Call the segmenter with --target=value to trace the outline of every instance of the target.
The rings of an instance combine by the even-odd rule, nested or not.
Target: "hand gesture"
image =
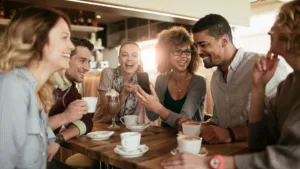
[[[69,122],[73,122],[82,118],[82,116],[86,114],[88,109],[88,106],[86,102],[82,100],[76,100],[74,101],[68,105],[67,109],[64,112],[65,115],[68,121]]]
[[[201,131],[201,135],[204,140],[210,144],[214,144],[225,143],[231,142],[231,138],[229,132],[226,128],[219,127],[214,125],[210,125]]]
[[[154,88],[152,84],[150,85],[151,95],[147,94],[140,86],[137,86],[137,92],[136,94],[139,100],[139,102],[149,110],[157,113],[162,106],[156,93]]]
[[[252,84],[256,87],[265,87],[274,74],[277,67],[279,61],[278,56],[278,55],[273,53],[270,51],[269,51],[266,57],[261,57],[255,64],[252,71]]]

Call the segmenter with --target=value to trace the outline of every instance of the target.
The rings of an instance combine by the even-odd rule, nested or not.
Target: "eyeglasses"
[[[175,50],[171,52],[174,56],[181,56],[183,53],[187,56],[192,56],[190,55],[194,52],[191,50]]]

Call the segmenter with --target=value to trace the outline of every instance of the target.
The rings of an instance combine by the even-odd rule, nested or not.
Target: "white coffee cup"
[[[177,137],[178,149],[179,152],[189,152],[194,154],[198,154],[200,151],[202,142],[202,138],[195,136],[190,136],[182,135]]]
[[[84,97],[81,99],[85,101],[86,103],[87,101],[88,107],[88,113],[94,113],[95,112],[98,99],[97,97]]]
[[[136,115],[128,115],[121,117],[120,120],[123,124],[127,126],[131,126],[136,125],[138,120],[138,116]]]
[[[201,123],[199,122],[184,122],[183,124],[182,122],[182,127],[183,133],[184,135],[193,136],[199,136],[201,131],[200,128],[201,130]]]
[[[121,143],[123,147],[126,152],[137,150],[140,144],[141,134],[142,133],[136,132],[125,132],[120,135],[121,137]]]

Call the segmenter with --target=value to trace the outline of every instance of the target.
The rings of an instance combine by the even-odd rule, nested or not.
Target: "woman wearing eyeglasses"
[[[175,128],[185,120],[183,119],[191,119],[195,121],[200,121],[204,119],[204,115],[203,110],[206,91],[206,83],[203,77],[194,74],[199,66],[200,59],[196,54],[191,37],[186,29],[182,27],[173,27],[163,31],[158,36],[158,41],[156,47],[156,53],[157,69],[160,74],[156,79],[155,88],[150,84],[151,95],[147,94],[139,87],[137,94],[139,100],[147,109],[147,116],[151,121],[155,120],[160,116],[162,120],[162,126],[169,126]]]

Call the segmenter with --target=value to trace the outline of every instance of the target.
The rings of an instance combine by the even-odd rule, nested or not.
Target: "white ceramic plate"
[[[128,152],[125,152],[123,146],[121,145],[117,145],[114,150],[114,152],[126,158],[134,158],[139,157],[141,156],[149,150],[149,147],[146,145],[140,145],[137,150]]]
[[[201,156],[205,156],[209,153],[207,149],[205,147],[201,147],[200,153],[196,155]],[[172,149],[170,153],[173,155],[175,155],[179,152],[177,148],[173,149]]]
[[[86,134],[88,137],[94,140],[105,140],[109,138],[110,136],[114,134],[114,132],[112,131],[94,131],[96,132],[91,132]]]

